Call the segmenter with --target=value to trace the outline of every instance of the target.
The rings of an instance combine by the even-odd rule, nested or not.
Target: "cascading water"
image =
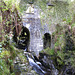
[[[40,75],[45,75],[46,72],[42,70],[40,66],[36,63],[35,64],[34,60],[27,55],[27,60],[28,58],[29,64],[33,67],[33,71],[34,70]]]
[[[46,55],[45,57],[44,55],[44,61],[40,60],[42,59],[39,59],[31,53],[25,51],[27,51],[27,47],[26,49],[25,47],[24,54],[26,54],[27,59],[30,65],[31,67],[32,65],[33,70],[34,70],[38,73],[36,74],[43,75],[58,75],[58,71],[55,67],[52,62],[52,60],[49,61],[52,63],[49,63],[50,65],[47,65],[47,61],[45,59],[47,59]],[[49,68],[50,67],[51,65],[51,68]],[[31,56],[30,57],[30,55],[31,55]],[[47,67],[48,66],[48,69]],[[50,69],[51,69],[51,70],[50,71]]]

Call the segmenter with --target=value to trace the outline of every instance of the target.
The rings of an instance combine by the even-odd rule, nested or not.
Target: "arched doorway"
[[[44,35],[43,42],[43,47],[45,50],[48,46],[50,49],[51,45],[51,35],[49,33],[45,33]]]
[[[16,42],[17,44],[17,48],[22,49],[28,48],[29,46],[30,38],[30,34],[29,30],[25,27],[23,26],[20,34],[17,38],[17,42]]]

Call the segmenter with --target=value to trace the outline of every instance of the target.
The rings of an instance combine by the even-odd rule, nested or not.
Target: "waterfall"
[[[30,65],[32,66],[33,70],[34,70],[40,75],[44,75],[46,72],[43,70],[41,68],[35,61],[34,63],[34,60],[27,55],[27,59],[28,59]]]

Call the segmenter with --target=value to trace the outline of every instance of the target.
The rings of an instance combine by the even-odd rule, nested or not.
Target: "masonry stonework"
[[[45,33],[49,33],[51,35],[51,33],[47,25],[44,25],[44,27],[42,27],[39,15],[39,13],[38,9],[34,9],[34,13],[26,13],[24,14],[22,19],[23,21],[23,26],[27,28],[28,29],[30,33],[30,37],[29,50],[35,53],[37,54],[35,55],[39,55],[39,51],[43,50],[43,37]],[[52,38],[53,37],[51,37],[51,38]],[[51,45],[52,47],[52,44]]]

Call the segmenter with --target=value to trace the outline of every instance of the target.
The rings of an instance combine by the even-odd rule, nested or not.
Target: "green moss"
[[[66,18],[61,19],[64,21],[66,21]]]
[[[25,55],[22,54],[24,53],[19,53],[19,55],[18,56],[22,63],[26,63],[27,61],[27,60],[25,56]]]
[[[58,46],[59,46],[59,41],[57,41],[54,45],[55,47]]]
[[[73,27],[75,26],[75,23],[74,23],[70,26]]]
[[[72,22],[71,16],[70,18],[69,18],[65,21],[69,24],[73,23]]]
[[[50,55],[54,55],[54,49],[50,49],[49,47],[45,49],[44,48],[44,52]]]
[[[10,56],[10,51],[5,50],[7,51],[2,51],[1,55],[0,56],[2,58],[9,58]]]
[[[10,73],[9,68],[6,63],[3,59],[0,59],[0,75],[9,75]]]

